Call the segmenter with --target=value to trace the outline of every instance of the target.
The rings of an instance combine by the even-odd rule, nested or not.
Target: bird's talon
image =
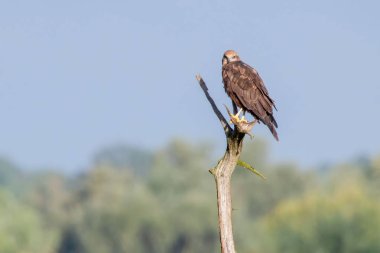
[[[230,115],[230,123],[234,123],[235,122],[239,124],[242,123],[247,123],[249,122],[245,119],[244,114],[240,120],[239,116],[242,111],[242,108],[240,108],[240,109],[235,115],[231,114]]]

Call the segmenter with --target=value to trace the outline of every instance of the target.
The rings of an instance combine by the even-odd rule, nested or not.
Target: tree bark
[[[241,152],[242,147],[243,136],[238,136],[227,138],[227,148],[225,153],[222,159],[215,168],[210,171],[213,175],[216,183],[217,197],[219,230],[221,246],[221,253],[235,253],[235,249],[233,236],[232,219],[232,208],[231,185],[231,180],[232,174],[235,168]]]
[[[216,115],[219,119],[221,123],[225,133],[227,144],[226,152],[223,157],[218,163],[216,167],[210,170],[210,173],[213,174],[216,184],[217,195],[218,217],[220,241],[221,245],[221,253],[235,253],[232,223],[232,208],[231,185],[231,178],[240,156],[242,149],[242,145],[245,133],[238,130],[243,126],[237,126],[233,129],[229,126],[226,120],[221,113],[208,93],[207,86],[201,77],[197,74],[197,79]]]

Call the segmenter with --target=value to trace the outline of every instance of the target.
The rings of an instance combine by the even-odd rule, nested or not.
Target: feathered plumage
[[[223,60],[222,74],[225,90],[228,95],[237,106],[252,114],[254,118],[268,126],[271,132],[277,141],[279,140],[276,130],[278,126],[273,114],[273,108],[276,109],[273,99],[269,95],[263,81],[255,69],[240,60],[240,59],[236,52],[232,50],[229,50],[224,53]]]

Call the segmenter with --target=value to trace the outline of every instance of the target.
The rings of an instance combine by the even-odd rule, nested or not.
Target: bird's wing
[[[255,69],[246,64],[242,62],[235,62],[227,65],[226,68],[226,76],[228,76],[229,88],[235,95],[239,100],[244,107],[258,118],[266,124],[271,122],[273,117],[272,115],[273,111],[274,102],[269,96],[268,92],[262,80]]]
[[[262,79],[256,70],[247,64],[243,62],[238,62],[240,63],[239,65],[241,69],[245,69],[248,77],[248,79],[250,79],[252,83],[256,84],[255,85],[266,98],[275,109],[276,109],[274,101],[269,95],[267,88],[266,88]]]

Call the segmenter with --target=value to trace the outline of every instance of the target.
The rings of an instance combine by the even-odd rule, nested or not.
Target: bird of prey
[[[277,110],[273,100],[269,95],[263,81],[256,70],[241,60],[236,52],[232,50],[228,50],[223,54],[222,67],[222,74],[225,91],[232,100],[235,106],[240,108],[239,112],[232,116],[239,122],[248,122],[244,117],[245,112],[248,111],[259,123],[262,122],[267,126],[276,140],[279,141],[276,129],[278,126],[273,114],[273,108]],[[239,114],[243,109],[243,117],[239,120]]]

